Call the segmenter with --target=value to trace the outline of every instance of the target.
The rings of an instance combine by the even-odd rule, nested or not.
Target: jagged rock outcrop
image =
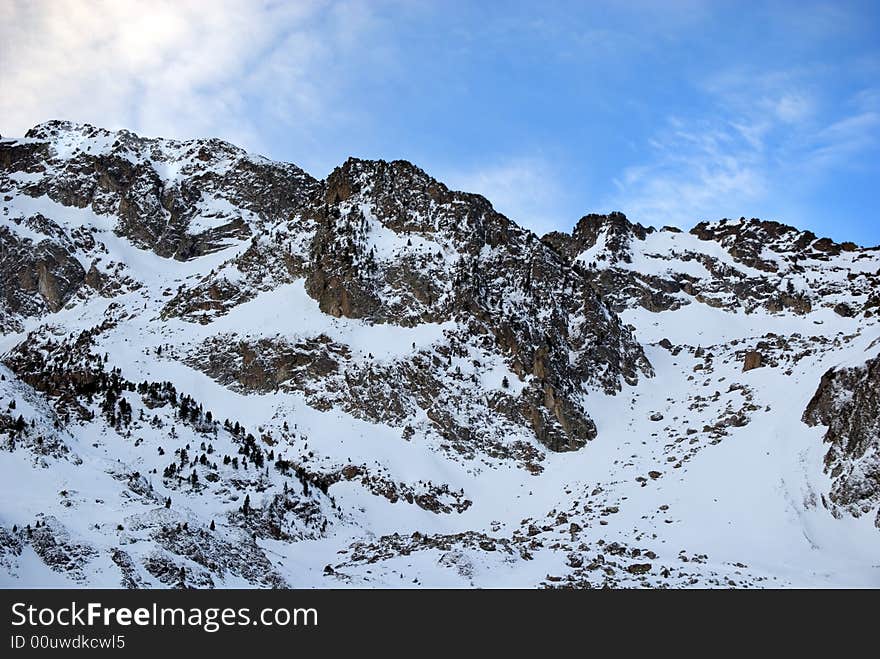
[[[639,306],[653,312],[674,310],[695,302],[732,311],[807,314],[817,305],[831,307],[857,298],[864,301],[850,311],[853,317],[861,313],[871,317],[880,305],[880,272],[873,266],[878,248],[861,248],[850,242],[838,244],[827,238],[818,239],[813,233],[771,221],[750,220],[703,222],[686,234],[672,227],[664,227],[658,231],[631,222],[621,213],[585,216],[571,235],[553,231],[541,239],[582,268],[596,290],[616,311]],[[846,271],[846,277],[837,277],[827,265],[832,258],[836,269]]]
[[[595,247],[601,240],[600,251],[603,258],[613,263],[619,260],[631,262],[630,245],[634,239],[643,241],[647,236],[656,230],[652,227],[645,227],[637,223],[632,223],[622,212],[612,212],[608,214],[588,214],[581,218],[570,235],[563,232],[549,232],[542,239],[568,258],[574,260],[585,251]]]
[[[844,512],[857,516],[874,512],[880,504],[880,357],[874,357],[862,366],[831,369],[824,374],[818,387],[803,415],[803,421],[811,426],[823,425],[828,427],[823,440],[830,445],[825,457],[825,468],[834,481],[826,503],[838,516]],[[875,518],[875,525],[880,529],[880,509]]]
[[[35,316],[58,311],[73,297],[85,281],[86,272],[75,256],[75,252],[63,241],[58,241],[47,238],[36,242],[30,238],[20,236],[4,225],[0,230],[0,287],[6,312],[12,315]]]
[[[793,262],[806,258],[823,259],[839,255],[843,252],[855,252],[858,248],[853,242],[838,244],[828,238],[819,239],[812,231],[801,231],[794,227],[777,222],[756,219],[746,220],[741,217],[739,221],[701,222],[692,229],[691,233],[702,240],[718,242],[737,261],[749,267],[772,273],[779,272],[780,266],[777,260],[763,256],[765,249]]]
[[[365,161],[350,159],[328,177],[325,194],[326,206],[312,245],[312,266],[305,287],[328,315],[409,326],[421,323],[455,320],[468,326],[470,333],[487,334],[520,378],[535,376],[526,393],[531,424],[538,438],[555,450],[577,448],[596,435],[594,425],[576,400],[583,386],[594,384],[612,392],[619,389],[621,380],[635,384],[640,373],[650,375],[650,367],[635,342],[616,317],[605,308],[584,279],[564,258],[499,213],[481,196],[451,191],[408,162]]]

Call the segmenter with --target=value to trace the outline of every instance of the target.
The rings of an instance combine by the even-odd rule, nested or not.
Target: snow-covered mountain
[[[699,224],[690,231],[635,225],[620,213],[584,216],[571,232],[537,236],[497,212],[482,196],[452,191],[409,162],[349,159],[320,182],[294,165],[267,160],[219,140],[166,141],[65,122],[48,122],[0,146],[0,585],[137,587],[864,586],[880,586],[880,250],[832,241],[779,223],[741,219]]]

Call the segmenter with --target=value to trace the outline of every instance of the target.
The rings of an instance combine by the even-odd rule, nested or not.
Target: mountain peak
[[[81,123],[65,120],[53,119],[41,123],[34,126],[26,132],[24,137],[28,139],[35,139],[46,140],[53,139],[66,134],[76,134],[89,137],[100,135],[107,136],[114,132],[107,129],[101,128],[85,123]]]
[[[583,216],[576,224],[571,234],[560,232],[550,232],[541,239],[566,257],[573,259],[587,251],[593,249],[601,241],[599,249],[607,258],[614,260],[630,261],[629,250],[632,239],[643,240],[656,230],[652,227],[645,227],[640,224],[631,222],[624,213],[615,211],[605,214],[591,213]]]

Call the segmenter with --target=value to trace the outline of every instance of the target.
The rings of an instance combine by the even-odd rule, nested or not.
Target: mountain
[[[0,144],[0,479],[0,583],[7,586],[256,587],[620,587],[880,585],[875,559],[880,545],[880,432],[878,428],[880,252],[758,219],[700,223],[690,231],[642,226],[617,213],[584,216],[569,233],[536,235],[499,213],[480,195],[453,191],[411,163],[349,159],[323,180],[217,140],[174,141],[53,120]]]

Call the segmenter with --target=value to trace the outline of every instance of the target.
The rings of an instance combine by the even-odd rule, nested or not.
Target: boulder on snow
[[[644,563],[642,564],[636,563],[630,565],[626,568],[629,573],[637,575],[644,574],[650,571],[652,567],[651,563]]]
[[[743,373],[763,366],[763,354],[757,351],[753,350],[745,354],[743,366]]]
[[[843,317],[852,318],[855,314],[855,313],[851,306],[845,303],[838,303],[833,309],[835,313]]]

